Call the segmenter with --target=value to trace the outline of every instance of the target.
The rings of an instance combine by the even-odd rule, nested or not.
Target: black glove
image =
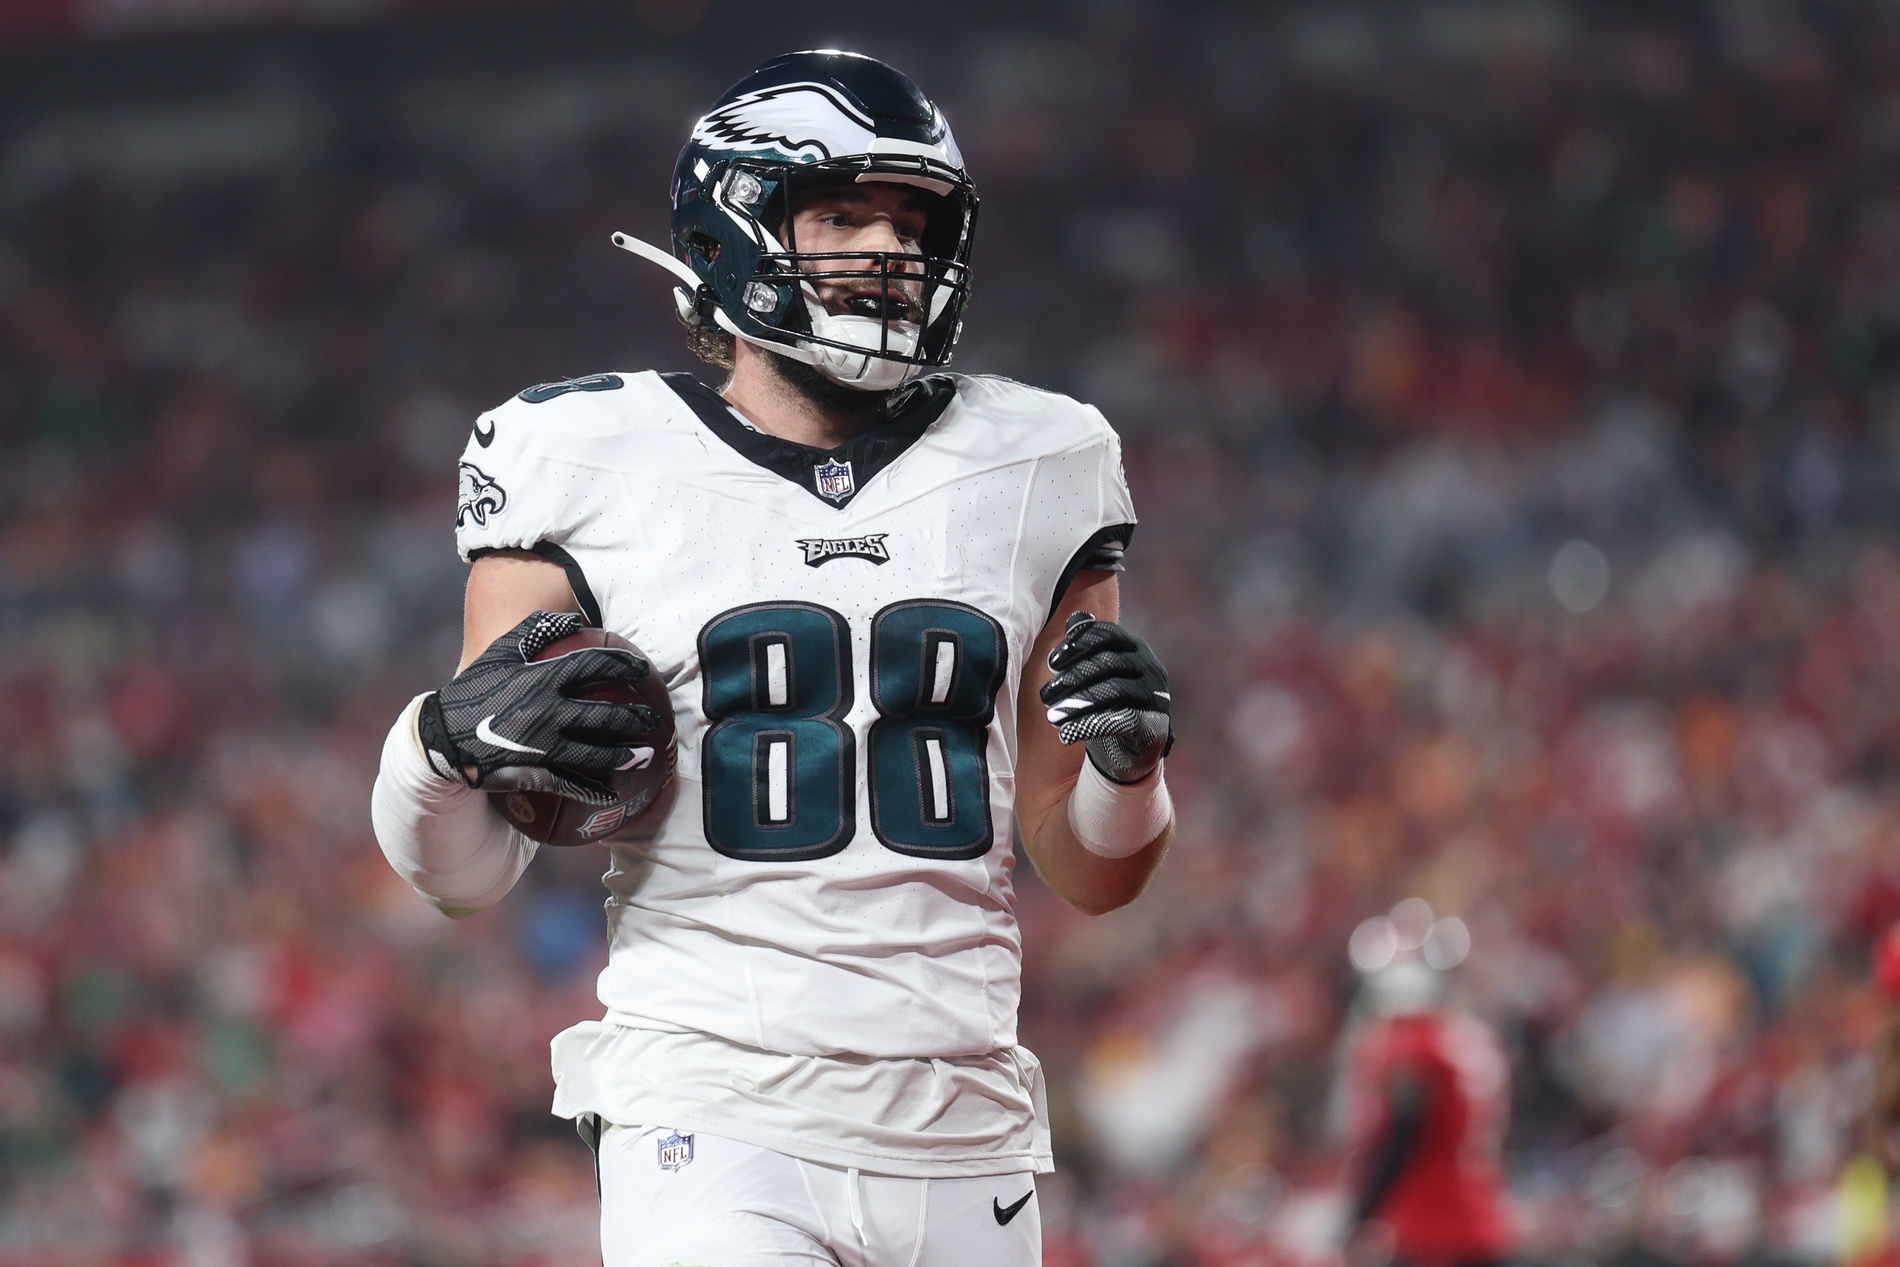
[[[418,719],[419,736],[438,775],[461,778],[472,787],[545,791],[595,804],[612,804],[613,795],[600,780],[635,759],[630,749],[660,726],[659,715],[649,706],[576,699],[576,692],[601,683],[636,684],[647,676],[650,666],[635,654],[615,648],[587,648],[536,663],[533,658],[546,647],[586,626],[578,614],[535,612],[497,640],[451,682],[425,700]]]
[[[1102,621],[1083,611],[1070,614],[1062,643],[1050,654],[1048,664],[1057,675],[1039,691],[1062,743],[1085,742],[1090,759],[1106,777],[1122,783],[1138,782],[1150,774],[1173,745],[1167,672],[1145,641],[1114,622]]]

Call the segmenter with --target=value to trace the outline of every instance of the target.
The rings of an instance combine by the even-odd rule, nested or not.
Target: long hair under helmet
[[[711,322],[739,339],[813,366],[839,384],[870,391],[892,390],[924,370],[949,363],[969,292],[969,259],[978,201],[942,112],[901,72],[868,56],[828,50],[793,53],[770,60],[731,88],[696,124],[677,164],[672,190],[671,253],[617,232],[614,243],[666,267],[682,282],[674,296],[687,323]],[[801,252],[793,230],[793,196],[801,189],[871,181],[914,187],[926,209],[926,228],[916,252]],[[877,303],[878,315],[832,313],[820,302],[820,283],[877,281],[882,296],[906,286],[918,303]]]

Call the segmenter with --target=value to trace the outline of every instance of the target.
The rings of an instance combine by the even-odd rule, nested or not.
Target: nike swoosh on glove
[[[1039,691],[1062,743],[1085,742],[1090,759],[1106,777],[1122,783],[1139,782],[1152,772],[1173,745],[1167,672],[1147,642],[1114,622],[1099,620],[1088,612],[1075,612],[1068,618],[1062,643],[1050,654],[1048,664],[1057,675]]]
[[[543,649],[587,626],[576,613],[535,612],[494,642],[480,657],[424,702],[418,718],[419,736],[438,775],[462,778],[470,787],[545,791],[594,804],[612,804],[614,796],[600,780],[636,759],[631,749],[661,724],[652,707],[574,698],[578,692],[603,683],[638,684],[651,669],[639,656],[618,648],[584,648],[541,662],[534,659]]]

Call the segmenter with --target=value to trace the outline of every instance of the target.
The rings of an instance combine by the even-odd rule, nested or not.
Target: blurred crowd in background
[[[1142,525],[1128,559],[1127,610],[1176,675],[1178,842],[1148,895],[1117,915],[1088,920],[1025,877],[1026,1038],[1050,1069],[1061,1170],[1039,1187],[1051,1267],[1329,1267],[1345,1205],[1334,1072],[1356,985],[1344,944],[1358,921],[1414,896],[1472,929],[1460,1004],[1498,1029],[1513,1062],[1508,1165],[1529,1260],[1628,1264],[1865,1261],[1881,1240],[1883,1192],[1849,1165],[1888,1005],[1868,983],[1867,945],[1900,910],[1900,18],[1890,3],[1188,5],[1126,2],[878,17],[855,44],[908,70],[950,115],[984,200],[963,371],[1003,373],[1095,402],[1122,431]],[[367,793],[389,718],[454,667],[462,569],[451,548],[455,460],[474,415],[527,385],[591,371],[692,367],[660,279],[608,247],[612,229],[659,236],[671,161],[696,109],[765,55],[853,35],[848,5],[822,30],[721,0],[676,25],[590,8],[148,45],[0,53],[0,323],[0,1265],[565,1267],[597,1261],[591,1164],[570,1126],[548,1116],[547,1038],[598,1009],[601,854],[547,850],[501,908],[459,923],[439,917],[389,873],[368,831]]]

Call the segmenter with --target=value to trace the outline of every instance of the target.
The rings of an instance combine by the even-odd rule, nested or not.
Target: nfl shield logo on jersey
[[[814,467],[816,487],[820,495],[839,502],[853,494],[855,488],[851,463],[828,460]]]
[[[676,1172],[693,1160],[693,1135],[675,1132],[658,1141],[658,1164],[663,1169]]]

